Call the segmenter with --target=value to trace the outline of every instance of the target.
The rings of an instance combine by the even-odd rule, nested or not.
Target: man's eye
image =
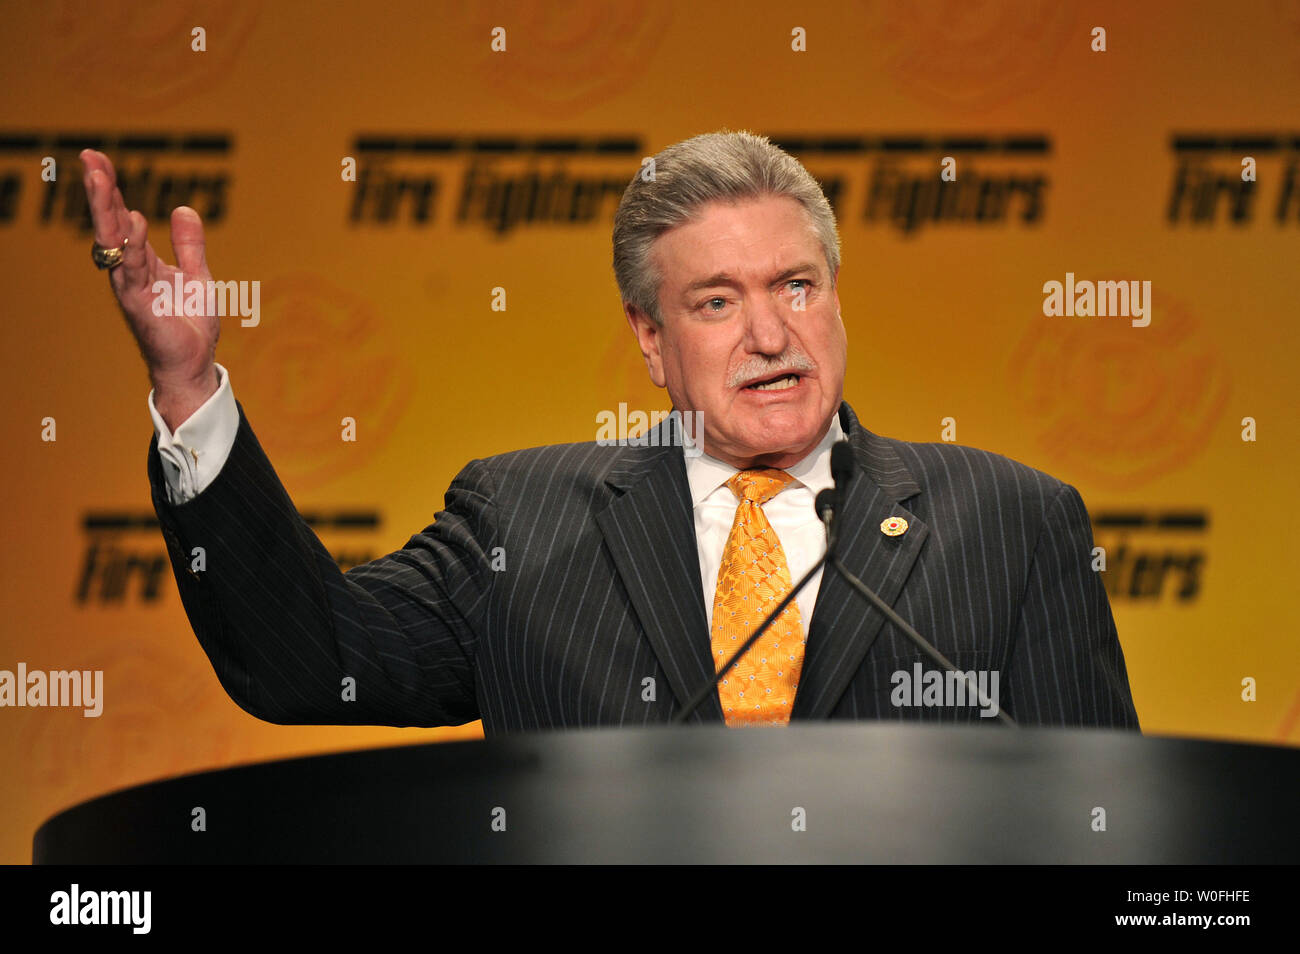
[[[787,282],[788,285],[801,285],[807,288],[811,288],[811,280],[805,279],[792,279]]]
[[[705,303],[706,310],[718,311],[725,306],[726,300],[720,297],[715,297],[707,300]]]

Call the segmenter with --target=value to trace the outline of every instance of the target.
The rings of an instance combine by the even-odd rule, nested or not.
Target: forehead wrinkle
[[[710,253],[719,253],[726,261],[725,265],[693,279],[665,270],[664,238],[679,229],[672,229],[660,236],[651,247],[649,262],[656,272],[660,288],[680,282],[677,293],[685,297],[707,287],[767,287],[805,267],[820,278],[822,270],[819,261],[824,262],[824,251],[804,209],[787,197],[779,197],[794,204],[798,224],[776,223],[777,247],[762,250],[769,257],[766,266],[751,265],[749,252],[757,244],[767,244],[772,235],[772,229],[749,229],[744,222],[728,221],[702,234],[697,232],[694,253],[687,255],[684,271],[698,265],[707,270]],[[694,218],[677,228],[688,229],[701,224],[701,218]]]
[[[764,287],[803,273],[816,273],[818,269],[815,262],[804,261],[788,265],[775,264],[769,267],[768,277],[758,279],[759,284]],[[710,287],[744,285],[747,281],[725,272],[717,272],[710,276],[690,282],[685,287],[685,291],[690,292]],[[757,266],[749,272],[758,273]]]

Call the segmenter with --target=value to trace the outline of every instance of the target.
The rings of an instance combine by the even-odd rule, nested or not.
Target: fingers
[[[96,242],[107,249],[126,246],[122,264],[110,270],[110,282],[120,298],[124,293],[141,291],[150,287],[153,276],[165,268],[147,241],[147,219],[138,211],[126,209],[121,192],[117,187],[114,166],[104,153],[88,149],[79,154],[83,164],[83,181],[88,195]],[[181,206],[173,210],[171,218],[171,241],[178,268],[187,276],[203,279],[210,277],[207,269],[204,230],[198,213],[190,207]]]
[[[82,155],[85,166],[83,178],[91,210],[95,239],[102,247],[111,248],[120,246],[122,238],[129,234],[129,222],[120,217],[115,207],[114,196],[120,201],[120,195],[110,174],[111,166],[106,159],[100,160],[100,155],[90,150],[85,150]]]
[[[140,212],[128,212],[116,183],[115,171],[111,162],[103,153],[87,149],[80,154],[84,167],[83,178],[88,194],[96,243],[107,248],[126,246],[122,264],[110,271],[110,281],[117,293],[143,288],[148,285],[149,265],[147,250],[147,222]]]
[[[106,154],[93,149],[83,149],[79,156],[88,173],[91,168],[97,169],[104,173],[111,186],[116,186],[115,168]]]
[[[139,211],[131,211],[127,217],[128,229],[127,234],[128,240],[121,266],[110,272],[113,285],[118,291],[143,290],[150,285],[150,258],[152,251],[147,242],[147,220]]]
[[[118,295],[147,288],[150,284],[150,277],[161,265],[147,239],[147,221],[141,212],[126,209],[122,195],[116,184],[116,174],[112,163],[106,155],[95,150],[86,149],[79,154],[83,164],[83,179],[89,199],[96,242],[105,248],[125,247],[122,264],[109,272],[111,285]]]
[[[206,276],[207,272],[204,231],[200,217],[195,210],[186,206],[180,206],[173,210],[171,217],[171,242],[178,268],[187,275]]]

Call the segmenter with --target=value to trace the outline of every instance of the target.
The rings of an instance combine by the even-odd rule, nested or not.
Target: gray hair
[[[655,240],[666,231],[691,220],[703,204],[717,200],[732,202],[769,196],[787,196],[800,202],[807,212],[822,247],[833,283],[840,263],[840,246],[834,213],[819,184],[797,160],[764,137],[745,131],[723,131],[696,136],[670,146],[654,157],[654,177],[647,182],[639,169],[624,193],[615,216],[613,232],[613,266],[622,299],[662,324],[658,295],[661,278],[651,262],[651,253]]]

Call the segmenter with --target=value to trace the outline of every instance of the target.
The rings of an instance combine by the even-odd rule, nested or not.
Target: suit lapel
[[[605,481],[621,493],[607,509],[595,516],[635,611],[680,705],[684,704],[715,675],[702,590],[690,493],[675,419],[671,417],[654,431],[660,446],[628,448],[621,462],[612,469]],[[692,722],[724,722],[720,702],[716,690],[696,709]]]
[[[890,444],[861,427],[848,404],[841,407],[841,424],[854,449],[857,465],[840,515],[838,551],[845,566],[892,607],[900,592],[928,535],[928,527],[900,503],[922,491]],[[845,692],[882,628],[885,618],[833,570],[825,568],[810,628],[792,719],[827,719]],[[881,523],[891,516],[903,516],[909,526],[902,535],[890,537],[882,532]]]

